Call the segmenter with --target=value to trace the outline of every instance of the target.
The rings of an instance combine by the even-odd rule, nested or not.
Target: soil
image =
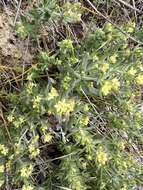
[[[22,40],[18,38],[16,33],[15,32],[15,27],[13,23],[14,19],[14,13],[8,10],[5,12],[4,10],[0,12],[0,84],[1,86],[2,82],[12,77],[13,75],[22,71],[24,65],[28,63],[28,64],[32,62],[32,57],[29,51],[28,47],[27,40]]]
[[[16,41],[13,31],[13,27],[9,20],[9,19],[5,13],[1,13],[0,16],[0,58],[12,57],[16,59],[20,58],[21,57],[21,53],[15,43]]]

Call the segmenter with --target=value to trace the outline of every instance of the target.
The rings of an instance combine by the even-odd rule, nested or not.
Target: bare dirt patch
[[[27,63],[31,63],[32,61],[32,57],[30,53],[29,52],[27,42],[18,38],[15,32],[15,27],[13,24],[14,16],[15,15],[11,12],[6,13],[5,11],[1,12],[0,13],[0,83],[4,83],[1,81],[4,81],[10,78],[20,72],[23,71],[23,65]]]
[[[2,57],[9,57],[17,59],[21,57],[22,56],[21,52],[20,52],[15,44],[16,43],[16,39],[15,39],[13,31],[13,27],[9,21],[9,20],[6,14],[2,13],[4,14],[0,14],[0,57],[2,60]]]

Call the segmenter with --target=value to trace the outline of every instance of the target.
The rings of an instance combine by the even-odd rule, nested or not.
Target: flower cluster
[[[79,123],[84,126],[87,126],[89,122],[89,117],[87,116],[82,116],[80,119]]]
[[[96,159],[100,166],[105,165],[108,160],[108,156],[106,152],[105,152],[101,146],[97,149],[96,155]]]
[[[58,101],[56,105],[54,106],[55,108],[57,113],[61,115],[63,114],[68,115],[69,115],[69,113],[74,111],[75,105],[75,101],[73,100],[68,100],[65,99]]]
[[[23,185],[22,190],[33,190],[33,187],[30,185]]]
[[[53,87],[48,95],[47,100],[49,101],[59,96],[59,95],[56,89],[54,88]]]
[[[109,64],[108,63],[104,63],[101,67],[100,69],[104,74],[109,68]]]
[[[82,12],[81,9],[81,4],[77,2],[76,3],[72,3],[69,2],[65,3],[63,7],[64,13],[64,20],[67,22],[72,23],[81,21]]]
[[[25,27],[22,22],[18,22],[17,25],[17,34],[22,38],[26,38],[27,34],[27,31]]]
[[[31,165],[27,165],[23,166],[23,167],[20,171],[20,176],[23,178],[29,178],[29,177],[32,173],[33,169],[33,166]]]
[[[45,135],[44,133],[44,141],[45,143],[49,143],[52,139],[53,137],[50,133],[46,133]]]
[[[117,61],[117,56],[119,55],[116,54],[112,54],[114,55],[111,55],[109,59],[110,63],[111,63],[115,64]]]
[[[31,158],[33,158],[39,155],[40,153],[40,151],[38,147],[38,141],[39,137],[37,136],[35,136],[30,143],[28,147],[28,149],[30,153]]]
[[[104,93],[102,94],[106,96],[107,95],[113,90],[118,90],[119,86],[120,88],[120,83],[118,79],[116,78],[111,79],[113,80],[109,80],[105,81],[101,89],[101,92]]]
[[[8,153],[8,148],[6,147],[4,146],[6,145],[0,144],[0,154],[5,155],[9,154]]]
[[[138,75],[136,78],[136,80],[137,84],[142,85],[143,85],[143,75]]]

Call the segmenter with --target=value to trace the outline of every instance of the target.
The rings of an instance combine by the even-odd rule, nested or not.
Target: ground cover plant
[[[141,105],[142,97],[141,88],[143,84],[143,54],[142,29],[137,20],[131,20],[126,23],[118,25],[112,23],[109,18],[103,17],[104,21],[99,21],[102,16],[96,9],[97,6],[104,8],[106,3],[103,1],[68,1],[43,0],[39,1],[30,1],[30,5],[15,21],[15,35],[21,41],[30,43],[32,56],[32,64],[23,65],[14,72],[20,75],[8,78],[1,76],[1,89],[0,98],[1,102],[0,145],[0,183],[1,189],[44,190],[129,190],[143,188],[143,179],[142,148],[143,141],[142,136],[142,112]],[[12,7],[16,4],[12,3]]]

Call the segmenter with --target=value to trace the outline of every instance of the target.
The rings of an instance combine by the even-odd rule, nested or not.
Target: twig
[[[133,6],[126,2],[122,0],[116,0],[119,2],[130,8],[139,13],[143,12],[142,11],[138,9],[134,6]],[[115,0],[114,0],[115,2],[117,1]]]
[[[14,21],[14,26],[15,26],[19,13],[22,1],[23,0],[20,0],[18,6],[16,14]]]
[[[132,0],[133,4],[135,17],[137,23],[137,13],[135,5],[135,1],[133,0]]]
[[[12,141],[11,136],[9,131],[8,128],[7,123],[4,117],[2,109],[2,103],[0,103],[0,119],[1,117],[4,124],[5,129],[8,137],[10,141],[11,143]]]
[[[29,44],[29,35],[27,39],[26,49],[24,53],[24,59],[23,63],[23,67],[22,71],[23,69],[22,76],[22,86],[23,84],[24,77],[25,69],[25,57],[28,52]]]

